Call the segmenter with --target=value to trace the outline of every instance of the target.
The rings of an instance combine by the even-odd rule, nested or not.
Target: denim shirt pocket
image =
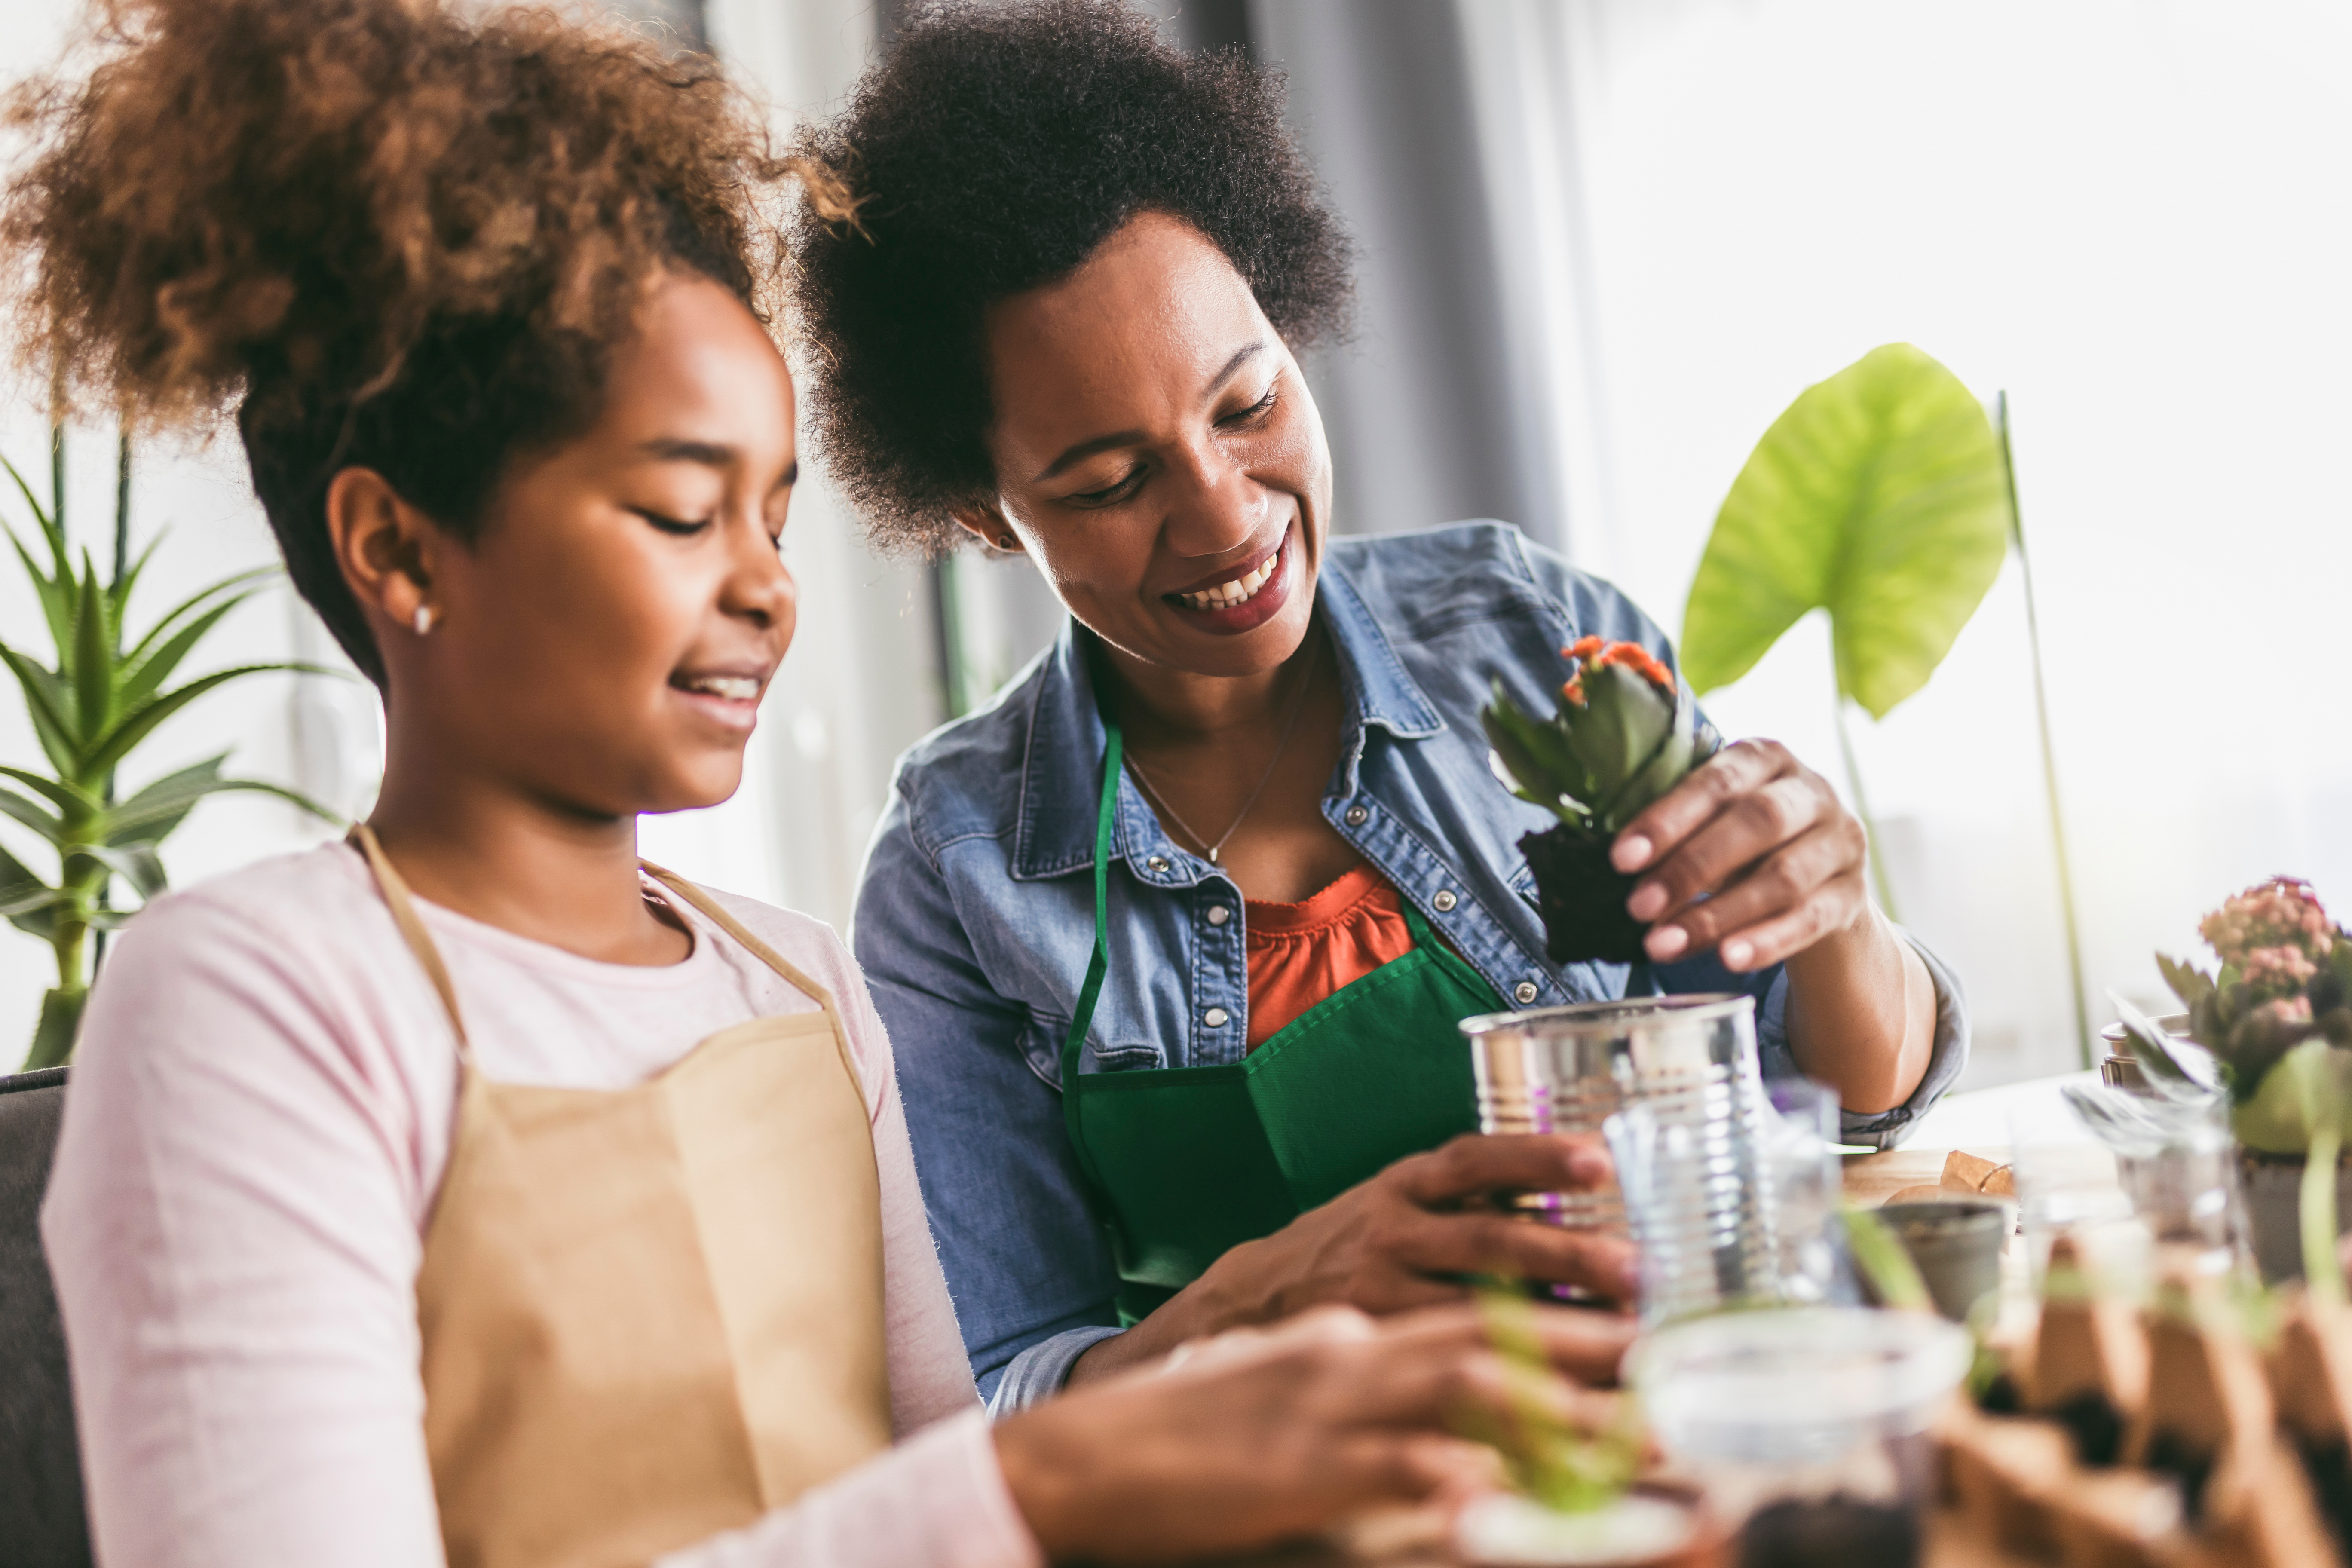
[[[1045,1083],[1059,1088],[1061,1050],[1069,1026],[1068,1019],[1049,1019],[1034,1014],[1022,1036],[1022,1050],[1032,1070]],[[1164,1057],[1158,1046],[1147,1041],[1118,1041],[1103,1047],[1090,1040],[1086,1053],[1096,1062],[1096,1070],[1109,1072],[1152,1068],[1164,1065]]]

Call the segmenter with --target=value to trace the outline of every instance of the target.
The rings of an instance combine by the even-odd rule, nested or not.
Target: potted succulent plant
[[[1553,812],[1559,824],[1518,841],[1535,878],[1549,954],[1557,963],[1641,960],[1643,926],[1625,912],[1634,879],[1613,868],[1608,852],[1619,830],[1720,748],[1719,734],[1698,715],[1693,699],[1667,667],[1641,645],[1587,637],[1563,650],[1572,668],[1549,718],[1536,717],[1517,706],[1497,681],[1482,718],[1496,773],[1519,797]]]
[[[2187,1034],[2210,1060],[2201,1059],[2159,1028],[2127,1014],[2126,1021],[2143,1067],[2173,1080],[2209,1081],[2228,1094],[2230,1127],[2241,1149],[2241,1173],[2257,1257],[2266,1276],[2291,1275],[2301,1263],[2316,1290],[2340,1291],[2334,1244],[2346,1206],[2340,1155],[2352,1123],[2352,938],[2331,919],[2307,882],[2280,876],[2241,892],[2205,917],[2198,929],[2220,962],[2213,973],[2158,953],[2158,965],[2188,1013]]]

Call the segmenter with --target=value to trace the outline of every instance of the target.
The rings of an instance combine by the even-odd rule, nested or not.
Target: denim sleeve
[[[1896,927],[1897,935],[1919,953],[1936,992],[1937,1023],[1930,1061],[1915,1092],[1904,1104],[1882,1112],[1862,1113],[1841,1110],[1842,1135],[1845,1142],[1885,1149],[1894,1148],[1911,1126],[1942,1097],[1965,1067],[1969,1056],[1969,1028],[1966,1003],[1957,974],[1916,938]],[[1628,994],[1738,992],[1757,998],[1757,1029],[1762,1068],[1766,1078],[1794,1078],[1803,1076],[1789,1042],[1786,1026],[1787,977],[1783,964],[1750,973],[1733,973],[1711,952],[1688,960],[1652,966],[1653,984],[1643,987],[1637,965]]]
[[[1034,1071],[1022,1046],[1031,1024],[1026,1008],[992,990],[955,904],[950,882],[914,842],[902,801],[895,799],[878,831],[861,885],[854,927],[855,950],[890,1036],[925,1204],[973,1372],[983,1398],[992,1397],[1009,1363],[1024,1350],[1075,1329],[1115,1327],[1115,1269],[1106,1238],[1091,1214],[1064,1128],[1059,1090]],[[994,840],[966,841],[972,852],[994,852]]]

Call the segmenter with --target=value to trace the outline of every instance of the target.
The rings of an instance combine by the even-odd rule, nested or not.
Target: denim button
[[[1147,867],[1153,871],[1166,871],[1170,866],[1170,862],[1166,857],[1155,855],[1147,858]]]
[[[1531,1004],[1538,998],[1538,989],[1535,983],[1523,981],[1515,987],[1513,994],[1515,999],[1521,1006]]]
[[[1226,1010],[1221,1007],[1213,1006],[1203,1014],[1203,1023],[1208,1026],[1213,1028],[1223,1026],[1227,1023],[1229,1016]]]
[[[1360,805],[1349,806],[1344,815],[1344,821],[1350,826],[1361,826],[1369,818],[1369,809]]]
[[[1206,911],[1206,921],[1213,926],[1222,926],[1229,921],[1231,911],[1226,905],[1212,905]]]
[[[1432,903],[1434,910],[1441,913],[1449,912],[1456,907],[1457,900],[1456,895],[1450,889],[1441,889],[1433,897]]]

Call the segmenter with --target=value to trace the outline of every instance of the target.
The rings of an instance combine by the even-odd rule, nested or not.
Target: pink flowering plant
[[[2232,1125],[2242,1143],[2280,1153],[2303,1153],[2310,1145],[2320,1121],[2340,1121],[2336,1095],[2324,1087],[2352,1077],[2352,940],[2329,916],[2308,883],[2282,876],[2243,890],[2205,917],[2198,928],[2221,962],[2213,973],[2158,953],[2157,963],[2189,1014],[2190,1037],[2213,1055],[2231,1094]],[[2294,1058],[2295,1071],[2273,1071]]]

